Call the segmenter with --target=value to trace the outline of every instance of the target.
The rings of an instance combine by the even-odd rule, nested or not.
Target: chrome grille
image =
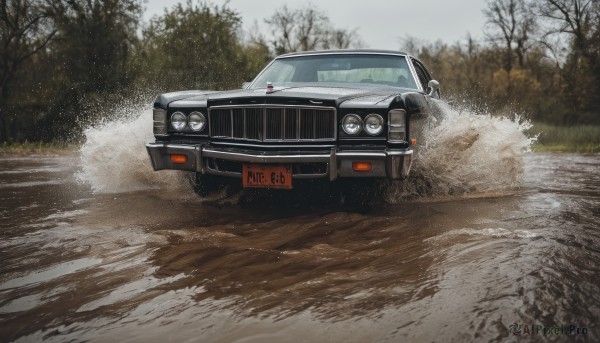
[[[281,106],[222,106],[209,108],[209,120],[210,136],[216,138],[223,138],[239,140],[262,141],[328,141],[336,139],[336,114],[335,109],[326,107],[315,107]]]

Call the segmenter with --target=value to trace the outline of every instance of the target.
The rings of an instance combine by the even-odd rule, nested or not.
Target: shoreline
[[[67,156],[76,153],[79,149],[79,145],[72,145],[49,143],[42,142],[8,143],[0,143],[0,157],[27,156],[37,155],[46,156]]]
[[[565,144],[547,144],[549,145],[541,144],[535,144],[531,146],[531,151],[535,153],[578,153],[582,154],[589,153],[600,153],[600,144],[574,145],[570,146]]]

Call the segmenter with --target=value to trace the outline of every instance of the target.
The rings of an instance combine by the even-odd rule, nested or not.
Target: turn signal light
[[[354,171],[365,172],[371,171],[372,167],[372,166],[371,162],[353,162],[352,166]]]
[[[183,164],[187,162],[187,156],[183,154],[170,154],[170,161],[173,163],[179,164]]]
[[[411,139],[411,143],[412,145],[416,145],[417,144],[417,140],[415,139]]]

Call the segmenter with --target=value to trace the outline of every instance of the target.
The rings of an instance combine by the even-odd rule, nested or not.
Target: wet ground
[[[525,181],[520,189],[498,193],[476,193],[438,198],[422,197],[375,208],[367,213],[348,211],[337,205],[319,206],[309,203],[289,209],[269,204],[206,205],[187,190],[155,189],[99,194],[75,180],[79,159],[75,157],[0,158],[0,341],[89,341],[318,342],[541,341],[600,341],[600,155],[530,154],[525,156]]]

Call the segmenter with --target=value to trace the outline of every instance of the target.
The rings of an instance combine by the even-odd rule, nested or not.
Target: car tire
[[[341,198],[344,208],[352,211],[363,212],[370,211],[378,202],[381,198],[377,181],[372,179],[349,179],[340,181],[340,188]]]
[[[191,179],[191,183],[194,190],[199,196],[204,197],[208,196],[217,192],[224,188],[226,184],[223,179],[217,176],[211,175],[204,175],[200,173],[192,173]]]

